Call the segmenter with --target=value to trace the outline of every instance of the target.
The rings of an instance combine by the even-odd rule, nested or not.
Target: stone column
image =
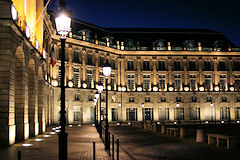
[[[157,84],[157,63],[156,59],[154,60],[153,61],[153,85],[156,86]]]
[[[125,59],[121,59],[121,80],[122,86],[125,86],[126,88],[125,83]]]
[[[74,52],[72,48],[70,46],[66,52],[67,54],[68,52],[68,80],[72,81],[73,79],[73,65],[72,61],[73,57],[73,52]]]
[[[82,58],[82,81],[86,83],[86,53],[87,52],[83,51]]]
[[[99,81],[99,57],[98,53],[95,53],[95,69],[96,67],[95,72],[96,73],[95,76],[96,81],[94,82],[98,83]]]
[[[136,61],[137,65],[137,85],[140,86],[142,85],[141,74],[142,76],[141,71],[141,65],[142,61],[143,60],[139,59]]]
[[[201,85],[202,87],[203,83],[203,71],[202,66],[203,68],[203,63],[202,59],[199,59],[199,85]]]
[[[173,84],[172,79],[172,60],[170,59],[168,59],[168,84],[171,86]]]
[[[187,65],[187,59],[184,59],[183,62],[184,76],[184,85],[188,85],[188,78]]]
[[[118,69],[118,76],[117,74],[118,78],[117,81],[118,87],[121,86],[121,60],[119,57],[117,61]]]
[[[233,61],[231,58],[229,61],[229,65],[228,63],[229,67],[229,78],[228,76],[229,80],[229,85],[231,85],[232,86],[234,82],[234,78],[232,72]],[[228,87],[229,87],[229,86],[228,85]]]
[[[43,79],[41,78],[43,77],[39,77],[38,84],[38,115],[39,129],[39,133],[41,134],[44,132],[43,129],[44,131],[43,127],[44,129],[43,124],[44,126],[43,121],[43,108],[45,107],[44,105],[45,95],[44,90],[45,92],[45,83]]]

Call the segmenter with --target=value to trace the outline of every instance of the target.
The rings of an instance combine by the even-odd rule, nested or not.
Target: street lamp
[[[99,99],[100,107],[99,105],[100,111],[100,117],[99,132],[100,138],[102,138],[102,114],[101,99],[101,93],[103,90],[103,84],[101,83],[99,83],[97,88],[99,93]]]
[[[65,88],[64,84],[65,84],[64,80],[65,74],[65,43],[67,34],[70,32],[71,19],[69,15],[69,13],[65,7],[65,3],[62,1],[60,1],[59,10],[59,12],[55,19],[56,26],[57,32],[61,36],[60,41],[61,39],[61,48],[62,52],[61,57],[61,85],[60,83],[61,89],[61,103],[60,118],[60,122],[61,130],[59,134],[58,133],[59,139],[59,160],[67,160],[67,137],[68,135],[65,130],[66,123],[66,119],[65,114],[66,113],[65,108]]]
[[[105,123],[106,121],[105,128],[105,149],[108,150],[110,149],[110,146],[108,132],[109,128],[108,119],[108,86],[107,88],[108,82],[108,78],[111,74],[111,66],[108,62],[108,59],[103,67],[103,73],[106,79],[105,83],[106,95],[106,116]]]

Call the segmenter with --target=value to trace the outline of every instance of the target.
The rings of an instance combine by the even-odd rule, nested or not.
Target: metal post
[[[96,106],[96,126],[98,133],[99,131],[98,118],[98,101],[97,99]]]
[[[112,136],[112,160],[114,160],[114,133]]]
[[[94,120],[95,128],[97,127],[96,122],[96,105],[97,105],[96,103],[94,110],[94,114],[95,112],[94,116]]]
[[[105,90],[106,88],[106,115],[105,124],[106,122],[105,127],[105,150],[109,150],[110,148],[109,141],[108,132],[109,128],[108,119],[108,91],[107,87],[108,83],[108,77],[106,77]]]
[[[119,138],[117,136],[117,160],[119,160]]]
[[[99,133],[101,140],[102,138],[102,115],[101,102],[101,91],[100,93],[100,97],[99,95],[100,101],[99,100],[100,104],[100,126],[99,124],[100,129],[100,133]]]
[[[21,151],[19,149],[18,154],[18,160],[21,160]]]
[[[93,160],[97,159],[96,158],[96,151],[95,153],[96,150],[95,145],[95,141],[93,141]]]
[[[68,134],[65,131],[66,124],[66,120],[65,113],[66,113],[65,108],[65,84],[64,80],[65,76],[65,43],[66,39],[65,38],[61,38],[61,48],[62,52],[61,59],[61,85],[60,83],[61,89],[61,103],[60,118],[60,122],[61,130],[59,134],[58,133],[59,139],[59,160],[66,160],[68,159],[67,152],[67,138]]]
[[[109,145],[109,156],[111,156],[110,141],[111,139],[110,132],[109,131],[108,136],[109,144],[108,142]]]

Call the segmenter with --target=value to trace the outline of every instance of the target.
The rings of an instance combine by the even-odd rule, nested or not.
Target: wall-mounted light
[[[215,91],[219,91],[220,87],[219,89],[219,86],[215,86],[214,89]]]
[[[168,89],[169,91],[173,91],[174,89],[171,85]]]
[[[156,86],[154,86],[153,89],[153,91],[156,91],[154,92],[158,91],[158,87]]]
[[[87,84],[85,83],[82,84],[83,88],[87,88]]]
[[[73,83],[74,82],[70,81],[69,80],[68,85],[71,89],[73,87]]]
[[[144,103],[141,104],[142,108],[144,107]]]
[[[120,103],[119,101],[118,106],[121,107],[121,102]]]
[[[181,105],[178,103],[176,103],[176,107],[179,107]]]
[[[213,107],[213,103],[211,101],[210,106]]]
[[[202,86],[200,86],[199,89],[199,91],[202,91],[200,92],[204,91],[204,87]]]

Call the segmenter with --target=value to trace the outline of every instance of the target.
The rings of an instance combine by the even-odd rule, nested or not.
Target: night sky
[[[71,10],[73,18],[103,27],[111,28],[203,28],[221,32],[231,41],[237,46],[240,47],[240,0],[64,0],[67,4],[67,8]],[[59,4],[59,0],[52,0],[48,8],[55,11]]]

